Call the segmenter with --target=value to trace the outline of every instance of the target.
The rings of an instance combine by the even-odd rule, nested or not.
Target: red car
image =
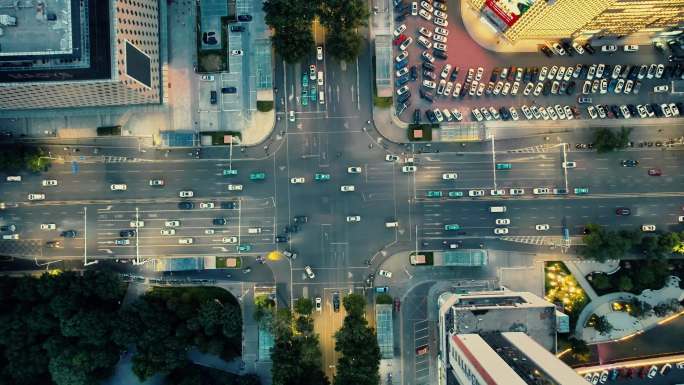
[[[651,176],[660,176],[662,175],[662,171],[659,169],[649,169],[648,171],[648,175]]]
[[[401,34],[393,40],[393,45],[397,46],[399,45],[407,39],[407,36],[403,34]]]
[[[394,308],[395,312],[399,312],[400,310],[400,304],[401,306],[400,300],[399,298],[395,298],[394,301]]]
[[[423,345],[416,348],[416,355],[420,356],[421,355],[428,353],[429,349],[429,345]]]

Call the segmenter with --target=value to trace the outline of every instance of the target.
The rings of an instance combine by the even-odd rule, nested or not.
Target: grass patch
[[[215,262],[216,268],[233,268],[237,269],[241,268],[242,264],[242,258],[240,257],[233,257],[217,256]],[[228,267],[226,262],[230,259],[232,259],[236,260],[236,265],[233,267]]]
[[[407,135],[410,141],[432,141],[432,130],[439,128],[439,124],[409,124],[407,131]]]
[[[207,132],[200,132],[200,136],[211,136],[212,140],[212,145],[229,145],[229,143],[224,143],[224,135],[231,135],[237,137],[242,141],[241,133],[234,131],[209,131]]]
[[[391,296],[387,294],[383,293],[382,294],[378,294],[376,297],[376,304],[390,304],[390,306],[393,302],[393,300]]]
[[[574,330],[575,324],[580,313],[589,301],[587,295],[566,267],[563,262],[547,262],[544,269],[545,273],[545,278],[544,282],[545,288],[545,299],[561,307],[565,314],[569,315],[570,325],[570,330]]]
[[[388,108],[392,106],[393,102],[393,98],[391,97],[383,97],[375,96],[374,94],[374,106],[380,108]]]
[[[263,112],[267,112],[271,111],[274,107],[274,102],[272,101],[257,101],[257,105],[256,106],[258,111]]]

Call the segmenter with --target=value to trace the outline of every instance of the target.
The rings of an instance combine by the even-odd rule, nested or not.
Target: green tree
[[[631,239],[624,237],[623,233],[605,230],[597,224],[587,224],[585,227],[588,233],[583,236],[584,247],[581,251],[582,256],[587,259],[595,260],[599,262],[604,262],[609,259],[621,259],[633,245]]]
[[[344,307],[348,314],[347,316],[355,317],[359,318],[364,316],[365,310],[366,302],[364,297],[356,293],[352,293],[344,297],[342,302]]]
[[[593,275],[592,276],[592,280],[591,280],[596,289],[601,290],[606,290],[610,288],[611,286],[610,279],[604,274],[595,274]]]
[[[605,316],[601,316],[596,319],[596,321],[594,325],[594,329],[598,331],[601,335],[605,335],[610,333],[613,329],[613,325],[609,323]]]
[[[322,0],[319,12],[321,24],[330,29],[340,28],[346,31],[350,31],[362,26],[367,25],[369,15],[367,3],[360,0]]]
[[[601,128],[596,130],[594,134],[594,143],[599,153],[609,152],[616,149],[625,148],[629,141],[629,136],[631,132],[631,128],[627,128],[623,127],[617,134],[608,128]]]
[[[638,298],[634,297],[630,302],[630,315],[640,319],[645,318],[652,310],[651,305],[645,302],[639,300]]]
[[[360,55],[362,46],[362,38],[355,30],[341,29],[338,33],[328,34],[326,42],[327,51],[336,59],[349,62],[353,61]]]
[[[263,4],[263,9],[265,13],[265,21],[274,31],[272,38],[272,44],[277,53],[282,56],[284,60],[291,63],[296,62],[303,58],[313,50],[314,42],[311,27],[314,18],[319,5],[316,1],[304,0],[266,0]]]
[[[301,315],[307,316],[311,316],[314,306],[313,301],[309,298],[300,298],[295,301],[294,308],[295,312]]]
[[[366,305],[364,297],[357,294],[350,294],[343,299],[343,303],[347,312],[342,328],[335,333],[336,344],[335,349],[343,355],[338,359],[337,374],[334,380],[334,385],[365,385],[378,384],[380,380],[378,370],[381,356],[374,329],[368,327],[364,314]]]
[[[626,275],[621,275],[618,281],[618,289],[623,292],[630,292],[633,288],[634,286],[632,281],[630,277]]]
[[[571,351],[573,358],[580,362],[588,362],[591,354],[588,346],[584,340],[572,337],[569,339]]]

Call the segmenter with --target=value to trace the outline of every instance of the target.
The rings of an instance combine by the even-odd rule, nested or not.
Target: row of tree
[[[680,248],[684,235],[676,232],[654,233],[650,233],[646,234],[637,230],[623,230],[617,231],[607,230],[596,224],[588,224],[585,228],[585,234],[583,237],[584,247],[580,250],[584,258],[603,262],[609,259],[622,259],[628,251],[635,252],[650,258],[664,258]]]
[[[360,0],[266,0],[263,5],[266,23],[273,29],[272,43],[276,51],[280,55],[288,62],[297,62],[314,50],[314,40],[312,32],[313,21],[317,16],[322,25],[327,29],[326,42],[327,50],[336,59],[349,61],[355,59],[360,53],[363,39],[356,29],[367,24],[368,15],[367,4]]]
[[[172,288],[154,289],[129,306],[120,308],[126,286],[115,273],[87,271],[81,273],[66,272],[58,275],[45,274],[40,277],[0,277],[0,384],[27,385],[39,384],[84,385],[95,384],[111,376],[122,354],[134,344],[136,349],[133,359],[133,370],[142,381],[157,373],[170,375],[170,383],[188,385],[209,383],[196,376],[196,370],[188,370],[187,351],[194,347],[203,352],[215,354],[225,359],[232,359],[241,353],[242,320],[237,302],[228,292],[215,288]],[[233,377],[234,381],[223,381],[222,384],[258,384],[254,377],[245,378]]]
[[[607,128],[599,128],[594,131],[594,145],[598,153],[603,153],[612,151],[618,149],[622,149],[627,147],[629,143],[629,139],[632,129],[630,128],[622,127],[618,132]]]
[[[13,144],[0,146],[0,171],[9,173],[23,171],[37,172],[44,171],[50,166],[50,161],[47,157],[46,153],[42,148],[33,146],[28,146],[21,144]]]

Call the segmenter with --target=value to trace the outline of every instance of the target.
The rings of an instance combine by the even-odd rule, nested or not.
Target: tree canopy
[[[601,153],[608,152],[618,149],[625,148],[629,142],[629,136],[632,130],[631,128],[622,127],[619,132],[616,133],[608,128],[600,128],[595,131],[594,136],[594,144],[597,149],[597,152]]]
[[[46,157],[46,153],[41,147],[29,146],[22,144],[13,144],[8,146],[6,145],[0,146],[0,171],[9,173],[23,171],[38,172],[45,171],[51,164],[50,160]]]
[[[347,313],[342,328],[335,333],[336,344],[335,350],[341,353],[337,366],[337,374],[334,379],[334,385],[377,385],[380,380],[379,373],[380,351],[374,329],[369,327],[364,316],[366,303],[365,298],[357,294],[351,294],[343,298],[343,304]]]

